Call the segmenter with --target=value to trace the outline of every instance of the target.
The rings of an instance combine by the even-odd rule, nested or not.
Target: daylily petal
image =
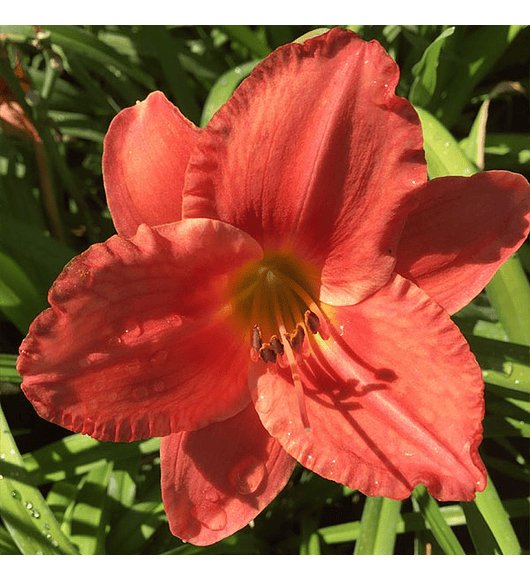
[[[188,220],[152,229],[143,224],[131,240],[116,235],[104,243],[93,246],[70,263],[51,289],[48,300],[52,306],[36,319],[21,347],[17,368],[23,377],[23,390],[42,417],[74,431],[86,433],[98,439],[129,440],[166,435],[175,431],[196,429],[237,414],[249,403],[247,380],[248,348],[228,322],[223,295],[227,275],[250,259],[260,258],[261,250],[251,238],[229,225],[209,220]]]
[[[178,221],[181,217],[182,192],[186,167],[200,131],[192,122],[186,119],[174,105],[170,103],[162,93],[158,91],[152,93],[143,101],[120,112],[113,120],[105,137],[103,159],[103,175],[108,204],[117,232],[128,237],[133,235],[142,222],[152,226]]]
[[[354,306],[329,308],[334,330],[329,341],[319,340],[320,345],[298,369],[304,388],[304,399],[311,432],[305,430],[300,419],[300,404],[288,373],[282,369],[257,363],[254,368],[253,399],[264,426],[300,463],[323,476],[359,490],[365,494],[400,499],[407,497],[416,485],[425,484],[432,495],[441,500],[471,500],[475,491],[485,489],[486,477],[477,449],[481,439],[484,408],[481,372],[463,337],[446,312],[429,298],[424,292],[406,279],[396,276],[390,283],[368,299]]]
[[[183,197],[183,217],[213,217],[234,225],[253,236],[265,250],[287,249],[322,270],[321,299],[332,304],[353,303],[371,294],[388,280],[394,267],[396,246],[407,213],[411,206],[411,191],[426,180],[421,129],[416,113],[408,102],[393,93],[399,77],[397,65],[377,42],[366,43],[353,33],[335,28],[327,34],[296,44],[284,45],[261,63],[213,118],[199,139],[197,148],[190,158]]]
[[[8,134],[24,138],[30,137],[34,141],[38,143],[41,142],[41,138],[37,130],[19,103],[14,100],[3,100],[0,96],[0,128]]]
[[[499,268],[525,240],[530,230],[530,187],[524,176],[504,171],[491,171],[468,177],[444,177],[429,182],[418,191],[419,207],[409,215],[398,247],[396,267],[397,272],[413,281],[449,312],[454,313],[467,304],[485,287]]]
[[[287,483],[296,463],[264,429],[252,405],[248,405],[246,409],[232,418],[195,432],[174,434],[161,440],[162,496],[172,533],[185,541],[198,545],[212,544],[234,533],[249,523],[271,502]]]

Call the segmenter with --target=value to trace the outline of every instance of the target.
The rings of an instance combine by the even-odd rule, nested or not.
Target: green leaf
[[[478,171],[476,167],[471,163],[460,148],[456,140],[443,124],[438,121],[435,116],[420,107],[415,107],[421,122],[424,140],[424,146],[428,169],[429,177],[433,178],[451,175],[470,176]]]
[[[481,106],[473,124],[468,137],[463,144],[461,141],[461,146],[467,157],[472,160],[475,165],[482,170],[485,168],[485,154],[486,128],[491,100],[504,93],[511,92],[519,92],[524,94],[524,90],[520,83],[516,82],[507,82],[506,81],[497,84],[488,94]]]
[[[6,527],[18,548],[24,554],[73,554],[77,552],[74,546],[62,531],[54,515],[42,495],[33,482],[25,467],[2,410],[0,406],[0,513]]]
[[[321,528],[318,531],[321,538],[327,544],[350,543],[356,540],[359,536],[361,525],[360,520],[346,523],[333,525]],[[427,530],[427,525],[425,520],[421,514],[416,512],[406,512],[399,515],[396,527],[397,534],[416,532]],[[463,509],[459,504],[442,505],[440,512],[448,526],[462,526],[466,524],[466,517]],[[522,498],[520,499],[511,499],[503,502],[503,508],[511,518],[528,518],[530,498]]]
[[[530,396],[530,353],[529,348],[523,345],[467,334],[465,335],[481,367],[484,380],[489,386],[489,390],[497,392],[500,396],[522,398],[527,401]]]
[[[430,104],[430,110],[434,111],[435,115],[446,127],[451,128],[460,117],[463,109],[469,102],[475,88],[484,77],[490,72],[519,32],[525,26],[519,25],[486,25],[472,28],[468,26],[458,26],[454,34],[446,43],[444,53],[446,57],[443,67],[439,67],[439,81],[436,93]]]
[[[301,532],[300,555],[321,555],[320,544],[320,539],[314,517],[309,513],[305,512],[301,518]]]
[[[424,486],[419,486],[413,491],[412,496],[429,529],[432,531],[435,538],[446,555],[464,555],[465,553],[460,543],[451,528],[445,520],[438,504],[430,495]]]
[[[367,497],[365,503],[362,516],[359,534],[355,547],[354,555],[389,555],[393,554],[399,516],[402,502],[382,497]]]
[[[46,302],[32,281],[23,269],[6,253],[0,247],[0,309],[8,319],[12,321],[24,335],[32,321],[46,306]]]
[[[31,278],[34,282],[36,289],[42,296],[46,295],[49,288],[62,269],[75,255],[73,250],[48,235],[39,228],[22,222],[0,211],[0,249],[3,248],[17,263],[26,272],[31,274]],[[40,305],[46,307],[46,302],[41,298]]]
[[[108,494],[110,498],[119,504],[123,509],[128,510],[133,505],[136,493],[137,486],[134,477],[134,472],[138,466],[139,462],[139,457],[132,457],[120,462],[121,467],[113,470],[109,482]]]
[[[485,165],[487,169],[505,169],[523,172],[527,168],[530,161],[530,136],[526,133],[487,133],[484,150],[485,158]]]
[[[0,526],[0,555],[19,555],[21,554],[6,528]]]
[[[521,554],[521,547],[510,521],[509,515],[505,509],[490,478],[488,478],[488,485],[483,492],[478,493],[473,503],[462,503],[471,537],[478,554],[493,554],[516,555]]]
[[[64,438],[59,441],[45,446],[31,453],[27,453],[23,457],[26,468],[35,482],[42,483],[56,481],[86,473],[108,459],[116,460],[140,456],[159,452],[160,441],[158,437],[149,440],[126,443],[100,442],[86,435],[76,434]]]
[[[107,541],[107,551],[111,554],[138,554],[145,547],[146,543],[163,524],[167,522],[163,504],[161,500],[159,480],[159,471],[156,478],[145,494],[134,502],[129,509],[124,512],[122,516],[112,527],[112,532]]]
[[[109,66],[114,67],[130,76],[131,78],[140,83],[150,90],[155,90],[156,86],[151,76],[147,74],[140,68],[131,63],[129,59],[119,53],[114,49],[100,40],[85,29],[77,26],[65,25],[48,25],[43,28],[51,33],[51,41],[66,49],[79,54],[107,69]]]
[[[58,522],[62,524],[68,507],[75,502],[75,498],[78,492],[78,486],[80,483],[82,477],[81,476],[65,481],[59,481],[53,484],[47,495],[46,500]]]
[[[204,106],[200,126],[205,127],[215,113],[230,97],[239,84],[254,68],[261,60],[253,60],[234,68],[221,76],[216,82],[212,88],[207,98]]]
[[[62,529],[66,531],[72,540],[78,546],[81,555],[91,555],[104,554],[107,498],[107,489],[114,462],[109,461],[92,469],[82,480],[74,501],[69,505],[65,513]]]
[[[446,39],[454,33],[456,27],[450,27],[443,31],[428,47],[423,54],[419,62],[412,68],[412,72],[415,77],[409,94],[409,101],[413,104],[422,107],[427,107],[432,97],[435,93],[437,81],[437,70],[439,62],[440,52],[444,45]]]
[[[509,418],[486,416],[483,421],[485,437],[513,436],[520,437],[530,438],[530,426],[527,424],[521,421]]]
[[[0,354],[0,394],[4,384],[11,383],[16,384],[20,384],[22,380],[16,369],[17,355],[5,354]]]
[[[189,74],[182,65],[179,57],[185,47],[184,43],[173,37],[167,27],[161,26],[144,26],[139,29],[134,41],[140,41],[142,46],[149,47],[150,56],[158,61],[162,69],[164,79],[168,86],[169,90],[168,98],[174,102],[188,119],[197,120],[200,116],[200,109],[191,89],[193,85]]]
[[[219,27],[230,39],[239,43],[250,50],[253,54],[259,58],[264,58],[271,52],[269,47],[264,39],[263,39],[246,25],[223,25]]]
[[[30,25],[0,25],[0,35],[5,35],[9,39],[15,42],[23,42],[27,40],[35,37],[35,30],[34,26]]]
[[[474,121],[468,138],[460,143],[460,146],[468,158],[480,169],[484,169],[484,149],[486,125],[488,116],[489,104],[489,100],[486,100],[481,106]]]
[[[487,295],[498,314],[499,318],[509,337],[514,342],[530,346],[530,284],[516,253],[509,258],[497,272],[486,288]]]

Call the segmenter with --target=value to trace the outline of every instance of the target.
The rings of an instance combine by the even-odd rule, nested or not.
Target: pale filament
[[[298,294],[310,310],[317,316],[320,322],[320,327],[319,332],[324,340],[328,338],[330,334],[327,317],[317,304],[305,290],[298,284],[291,279],[285,277],[281,280],[288,286],[297,294]]]
[[[277,300],[274,301],[276,313],[276,318],[280,334],[284,339],[284,344],[285,354],[288,360],[295,390],[297,396],[300,415],[303,427],[306,431],[310,431],[310,426],[305,401],[302,381],[301,381],[296,360],[295,354],[288,339],[288,334],[285,327],[280,307],[280,297],[277,292]]]

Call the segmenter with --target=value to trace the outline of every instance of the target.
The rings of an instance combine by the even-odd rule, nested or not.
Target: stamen
[[[325,315],[318,305],[304,289],[291,278],[285,277],[282,281],[293,290],[297,294],[298,294],[308,307],[310,312],[314,314],[319,319],[319,327],[318,331],[324,340],[327,340],[330,336],[330,332],[327,323],[327,319]]]
[[[259,354],[263,362],[268,363],[270,362],[275,363],[277,358],[277,354],[269,344],[264,343],[259,350]]]
[[[273,335],[270,340],[270,345],[274,352],[279,355],[283,355],[284,353],[284,347],[282,343],[279,338],[275,335]]]
[[[262,336],[260,327],[256,324],[252,330],[250,340],[251,344],[250,355],[252,361],[256,363],[259,359],[258,353],[262,345]],[[257,283],[253,285],[254,289],[253,299],[251,309],[251,320],[256,320],[258,317],[259,308],[261,296],[261,286]]]
[[[310,310],[308,310],[304,313],[304,317],[307,328],[314,334],[317,334],[320,328],[320,321],[318,317],[315,313]]]
[[[253,327],[252,336],[252,346],[255,350],[259,351],[263,343],[261,334],[261,330],[257,324]]]
[[[275,300],[275,304],[276,316],[278,325],[281,335],[286,337],[287,339],[284,344],[286,356],[288,360],[295,390],[297,396],[300,415],[303,427],[308,432],[311,430],[306,407],[302,382],[299,375],[296,359],[292,348],[290,339],[285,327],[279,304],[279,300]],[[305,334],[303,327],[299,324],[295,332],[298,335],[300,335],[299,328],[302,332],[300,341],[300,345]]]
[[[285,335],[287,340],[291,346],[294,352],[299,353],[301,349],[305,336],[305,332],[303,326],[298,323],[296,329],[291,333],[286,333]]]

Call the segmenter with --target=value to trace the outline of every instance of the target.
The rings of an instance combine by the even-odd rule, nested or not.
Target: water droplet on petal
[[[218,531],[224,529],[227,523],[227,514],[223,508],[211,502],[206,502],[206,501],[194,507],[192,511],[195,518],[204,526],[213,531]]]
[[[139,323],[135,320],[128,319],[125,323],[122,333],[122,339],[127,340],[138,338],[143,333],[142,328]]]
[[[110,356],[109,353],[97,352],[93,352],[88,354],[84,359],[80,361],[79,365],[85,368],[102,361],[106,359]]]
[[[116,347],[122,344],[124,344],[123,343],[122,339],[118,336],[111,336],[108,340],[108,346],[111,347]]]
[[[166,390],[166,386],[164,382],[165,381],[160,380],[158,381],[156,381],[153,386],[154,391],[160,393]]]
[[[166,324],[176,328],[182,325],[182,319],[179,315],[175,314],[171,315],[170,315],[165,318]]]
[[[237,492],[244,495],[254,493],[258,488],[264,479],[267,473],[266,467],[263,461],[255,457],[251,456],[245,458],[232,469],[229,475],[230,481]]]

